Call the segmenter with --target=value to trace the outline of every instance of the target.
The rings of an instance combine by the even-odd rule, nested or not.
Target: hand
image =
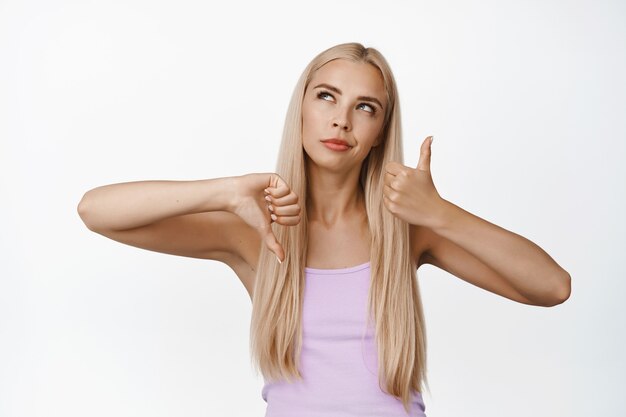
[[[284,251],[274,234],[270,223],[275,222],[282,225],[297,225],[300,220],[300,208],[297,203],[298,197],[278,174],[272,173],[258,174],[254,173],[236,177],[235,197],[232,212],[236,214],[256,230],[269,250],[273,252],[281,263],[285,257]]]
[[[433,183],[430,170],[431,148],[431,135],[421,144],[419,161],[416,169],[410,168],[396,162],[387,163],[385,167],[386,171],[383,190],[383,201],[386,208],[395,216],[413,225],[423,225],[431,227],[438,221],[440,210],[445,200],[440,197]]]

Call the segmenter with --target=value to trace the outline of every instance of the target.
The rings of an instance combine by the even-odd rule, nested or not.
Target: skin
[[[375,97],[386,107],[386,96],[382,76],[376,68],[369,64],[338,59],[329,62],[314,74],[305,94],[302,109],[303,133],[303,145],[306,155],[306,168],[309,181],[309,195],[307,201],[309,221],[309,246],[307,256],[308,266],[316,268],[341,268],[369,262],[369,233],[363,193],[358,183],[360,168],[373,146],[379,145],[385,110],[376,103],[360,100],[359,96]],[[326,138],[340,138],[346,140],[352,147],[346,151],[338,152],[327,148],[321,141]],[[326,87],[316,87],[320,84],[325,84],[339,88],[341,94]]]
[[[253,173],[240,176],[178,183],[166,181],[154,181],[114,184],[90,190],[79,203],[78,212],[90,229],[119,242],[155,251],[224,262],[233,269],[244,285],[251,299],[261,246],[266,245],[277,257],[279,262],[285,258],[284,250],[272,232],[272,221],[288,227],[300,222],[299,198],[276,173]],[[331,270],[368,262],[370,240],[363,196],[358,184],[358,175],[363,161],[373,146],[381,146],[382,110],[387,104],[382,76],[373,65],[339,59],[329,62],[313,74],[302,104],[303,134],[302,146],[306,154],[306,167],[309,183],[308,213],[310,220],[307,266]],[[526,238],[487,221],[442,198],[435,188],[431,174],[431,142],[428,138],[422,142],[417,167],[409,167],[393,161],[385,165],[384,188],[380,197],[389,213],[409,223],[411,256],[417,267],[425,263],[438,267],[463,280],[486,290],[518,302],[540,306],[554,306],[566,300],[571,293],[571,277],[544,250]],[[336,152],[325,147],[319,140],[338,136],[354,146],[348,151]],[[342,91],[324,93],[316,87],[322,82]],[[375,105],[358,97],[373,97],[380,101],[378,111],[372,114]]]
[[[341,268],[364,263],[369,260],[369,235],[362,192],[357,184],[361,165],[371,148],[378,145],[384,114],[381,108],[372,103],[358,100],[358,96],[377,97],[384,108],[387,104],[382,76],[373,65],[339,59],[327,63],[315,73],[305,95],[303,105],[303,146],[307,156],[307,173],[310,185],[307,209],[310,217],[308,266],[316,268]],[[478,287],[518,302],[540,306],[554,306],[567,300],[571,291],[571,277],[541,248],[527,239],[481,218],[442,198],[436,190],[430,171],[432,136],[422,142],[417,168],[408,167],[396,162],[385,165],[384,205],[392,214],[410,224],[411,250],[416,266],[427,263],[438,267]],[[293,224],[294,196],[283,207],[275,202],[291,193],[287,185],[278,178],[276,187],[268,187],[270,211],[280,215],[272,219],[282,225],[281,210],[287,215],[284,220]],[[339,152],[327,149],[319,140],[336,136],[354,146],[347,151]],[[341,94],[316,87],[321,82],[341,89]],[[379,111],[371,114],[373,106]]]

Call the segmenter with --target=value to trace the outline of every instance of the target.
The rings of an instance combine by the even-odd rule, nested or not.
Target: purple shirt
[[[266,417],[354,417],[377,416],[392,417],[401,416],[426,417],[425,406],[420,393],[415,393],[411,406],[411,413],[407,415],[400,400],[382,391],[379,386],[377,369],[378,365],[377,349],[372,324],[366,328],[367,302],[370,279],[370,263],[339,269],[323,269],[305,268],[305,285],[302,318],[303,327],[301,360],[299,368],[304,380],[264,382],[262,397],[267,402]]]

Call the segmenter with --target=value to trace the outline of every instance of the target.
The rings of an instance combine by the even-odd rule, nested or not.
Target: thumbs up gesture
[[[440,196],[435,187],[431,175],[430,168],[432,136],[428,136],[423,142],[420,149],[419,163],[415,169],[408,167],[396,162],[390,162],[385,165],[385,176],[383,190],[383,201],[386,208],[395,216],[413,225],[421,225],[430,226],[436,224],[439,213],[444,201]]]

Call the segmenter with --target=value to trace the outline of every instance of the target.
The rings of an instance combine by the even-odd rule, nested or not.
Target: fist
[[[268,249],[273,252],[281,264],[285,257],[284,250],[274,234],[271,226],[272,222],[287,226],[297,225],[300,221],[300,207],[298,203],[298,197],[278,174],[273,173],[255,174],[243,175],[237,178],[235,193],[236,197],[233,212],[243,219],[249,225],[256,229]]]
[[[428,136],[423,142],[420,149],[420,157],[416,168],[411,168],[396,162],[390,162],[385,165],[385,176],[383,190],[383,202],[388,211],[398,218],[414,225],[423,225],[431,227],[437,221],[437,216],[444,201],[440,196],[435,187],[431,175],[430,168],[432,136]]]

